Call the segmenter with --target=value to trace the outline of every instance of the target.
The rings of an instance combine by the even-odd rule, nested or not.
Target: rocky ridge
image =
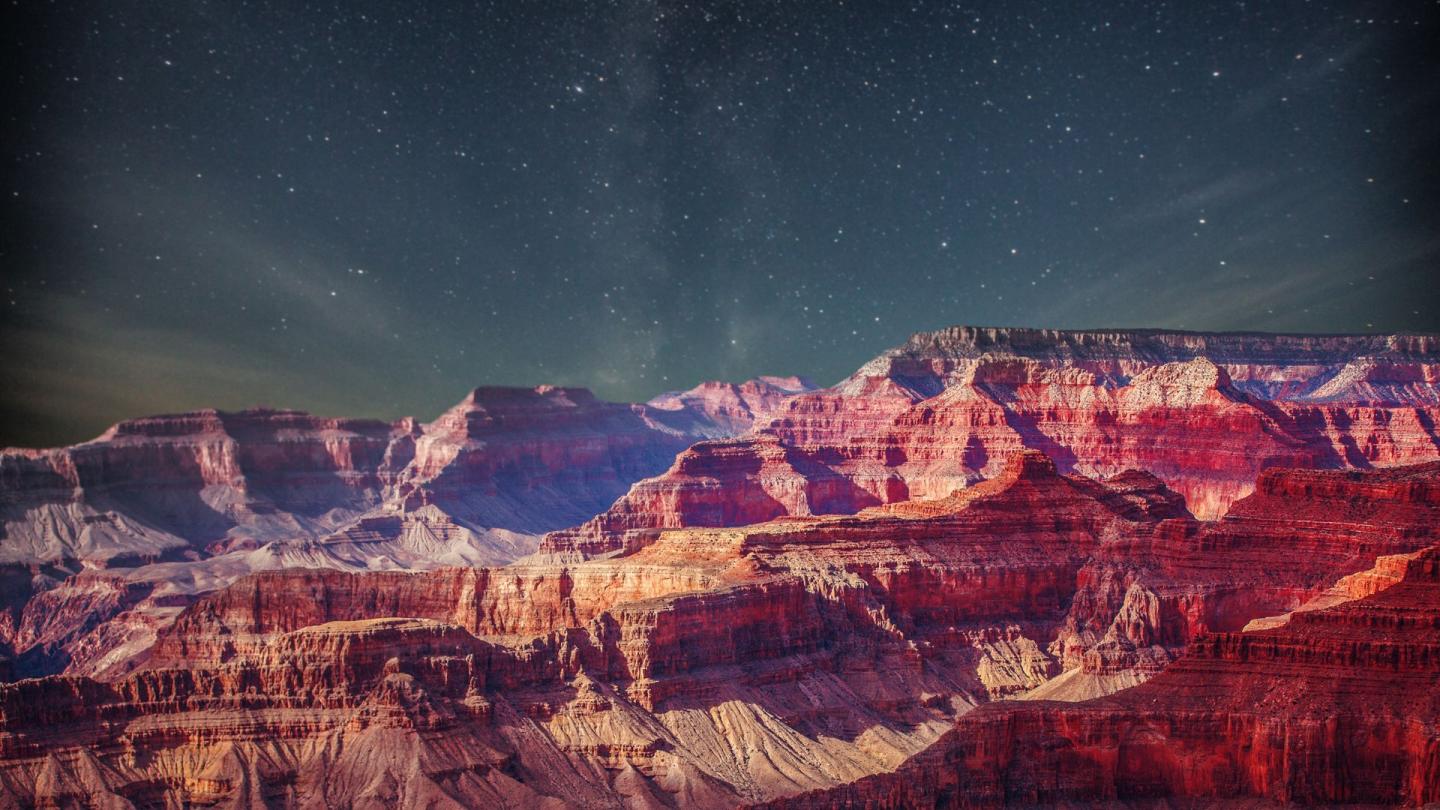
[[[18,557],[0,572],[0,674],[70,671],[0,687],[0,806],[195,803],[306,805],[726,806],[779,799],[883,806],[1169,800],[1431,801],[1435,705],[1408,697],[1420,683],[1390,678],[1385,661],[1412,662],[1428,678],[1424,569],[1440,537],[1436,336],[1305,336],[956,328],[918,335],[828,390],[779,377],[663,395],[647,405],[610,405],[578,389],[478,389],[432,424],[323,420],[292,412],[202,413],[124,423],[90,446],[0,455],[0,502]],[[1336,625],[1328,616],[1387,597],[1420,613],[1366,613]],[[1351,758],[1380,776],[1328,773]],[[1379,628],[1374,652],[1346,626]],[[1190,691],[1167,705],[1155,682]],[[1315,725],[1333,701],[1339,730]],[[1362,706],[1367,691],[1382,693],[1373,717]],[[1302,686],[1276,689],[1276,672]]]
[[[1138,468],[1153,473],[1182,495],[1193,514],[1212,519],[1250,492],[1259,473],[1270,467],[1367,469],[1439,459],[1440,337],[1432,335],[1332,336],[1185,333],[1149,330],[1069,331],[957,327],[917,336],[871,361],[833,387],[796,396],[738,439],[696,443],[663,474],[637,483],[607,511],[577,528],[550,534],[541,543],[542,553],[593,556],[631,547],[659,530],[692,526],[731,526],[779,516],[850,513],[882,503],[940,498],[999,473],[1010,454],[1026,448],[1045,452],[1065,471],[1103,478]]]
[[[325,419],[294,411],[201,412],[123,421],[93,441],[67,448],[0,451],[0,567],[10,583],[0,621],[0,653],[11,657],[17,675],[63,670],[108,676],[120,674],[188,600],[251,572],[294,567],[373,570],[504,564],[534,550],[539,533],[583,520],[604,507],[634,481],[663,470],[675,454],[699,437],[725,435],[807,385],[800,380],[775,379],[733,385],[717,383],[662,397],[656,406],[601,402],[583,388],[478,388],[433,422]]]
[[[944,499],[877,506],[851,516],[785,518],[746,527],[669,530],[628,553],[588,561],[408,572],[278,571],[249,577],[190,605],[156,643],[144,668],[112,683],[57,676],[0,687],[0,782],[24,801],[60,801],[79,785],[98,795],[214,801],[248,795],[281,805],[354,802],[356,784],[321,776],[338,772],[385,782],[390,800],[610,806],[727,806],[842,785],[893,768],[968,719],[971,707],[1022,694],[1085,667],[1090,651],[1124,639],[1127,651],[1155,649],[1157,670],[1182,647],[1313,602],[1342,578],[1440,543],[1440,464],[1371,472],[1275,471],[1224,520],[1210,524],[1190,518],[1178,497],[1150,474],[1131,473],[1106,481],[1061,475],[1047,456],[1015,454],[996,478]],[[1295,572],[1256,561],[1277,558],[1275,505],[1288,504],[1311,564]],[[1219,549],[1194,587],[1167,601],[1160,574],[1177,571],[1177,550]],[[1112,603],[1089,592],[1108,579],[1130,576],[1158,596]],[[1306,524],[1304,516],[1328,513],[1339,520]],[[1159,680],[1191,659],[1170,663]]]

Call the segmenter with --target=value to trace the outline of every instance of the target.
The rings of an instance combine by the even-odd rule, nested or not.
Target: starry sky
[[[203,407],[288,406],[336,415],[432,417],[477,384],[585,384],[609,399],[635,400],[709,379],[800,373],[827,385],[914,331],[956,324],[1322,331],[1437,330],[1437,143],[1440,114],[1440,5],[1434,2],[701,2],[485,3],[121,2],[16,3],[5,52],[7,166],[0,252],[0,444],[40,445],[81,441],[122,417]]]

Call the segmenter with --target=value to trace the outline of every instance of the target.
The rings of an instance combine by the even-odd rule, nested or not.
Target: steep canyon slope
[[[1314,801],[1425,802],[1436,767],[1436,705],[1394,693],[1364,712],[1366,692],[1410,689],[1427,675],[1425,567],[1440,539],[1440,337],[1211,334],[1134,330],[1078,332],[960,327],[915,336],[827,390],[788,377],[702,386],[637,405],[602,403],[580,388],[478,389],[432,423],[323,419],[289,411],[211,412],[133,420],[75,448],[0,453],[0,680],[46,674],[0,687],[0,807],[170,805],[727,807],[774,800],[890,806],[1224,797]],[[1377,659],[1327,618],[1380,598],[1415,602]],[[1326,774],[1348,756],[1406,783],[1388,794],[1364,777]],[[1342,621],[1391,633],[1386,619],[1361,611]],[[1404,684],[1376,661],[1416,662]],[[1332,702],[1345,726],[1315,726]],[[1166,703],[1156,683],[1191,691]],[[1207,691],[1208,678],[1232,685],[1233,695]]]
[[[914,336],[831,388],[793,397],[744,437],[695,444],[660,476],[639,482],[611,508],[583,526],[550,535],[540,546],[545,553],[608,554],[663,528],[740,525],[783,515],[851,513],[876,504],[941,497],[999,472],[1009,454],[1021,449],[1043,450],[1065,471],[1105,478],[1133,468],[1152,472],[1185,497],[1192,514],[1213,519],[1250,491],[1259,473],[1268,467],[1368,468],[1440,459],[1440,335],[1322,336],[1187,333],[1148,330],[1083,332],[960,327]]]
[[[605,506],[634,481],[665,469],[677,452],[699,438],[729,435],[807,384],[798,379],[765,378],[738,385],[712,383],[641,406],[602,402],[582,388],[478,388],[431,423],[320,418],[293,411],[201,412],[123,421],[92,442],[51,450],[6,450],[0,453],[0,575],[6,583],[0,621],[0,656],[8,649],[21,673],[68,671],[102,673],[126,663],[189,599],[254,571],[301,567],[367,570],[505,563],[534,550],[539,533],[583,520]]]
[[[1360,593],[1331,597],[1324,606],[1286,616],[1248,631],[1206,634],[1195,641],[1184,657],[1144,685],[1080,703],[1006,702],[988,705],[964,717],[935,744],[897,770],[839,788],[774,802],[771,808],[901,808],[1120,803],[1142,805],[1180,800],[1214,806],[1255,806],[1257,800],[1294,805],[1434,805],[1440,795],[1440,545],[1383,560]]]
[[[0,686],[0,781],[20,807],[108,795],[134,803],[260,801],[286,806],[352,804],[368,797],[398,805],[730,806],[836,787],[895,767],[990,712],[971,708],[1043,687],[1068,675],[1150,674],[1191,645],[1156,681],[1256,619],[1297,610],[1289,626],[1329,614],[1301,608],[1334,595],[1337,582],[1393,582],[1393,555],[1416,555],[1440,542],[1440,463],[1369,472],[1271,470],[1256,493],[1214,524],[1191,519],[1177,495],[1148,473],[1128,473],[1106,481],[1062,475],[1043,453],[1016,453],[996,478],[949,498],[876,507],[852,516],[788,518],[742,528],[667,530],[643,548],[603,559],[405,572],[278,571],[253,575],[192,604],[160,637],[143,668],[112,683],[59,675]],[[1042,718],[1072,704],[1003,702]],[[1407,731],[1419,746],[1434,745],[1432,712],[1430,724]],[[1334,672],[1371,660],[1340,649]]]

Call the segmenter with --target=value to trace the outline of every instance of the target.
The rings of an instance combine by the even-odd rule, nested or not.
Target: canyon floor
[[[1129,804],[1402,804],[1440,803],[1440,335],[1208,334],[1151,330],[1069,331],[958,327],[916,335],[827,389],[795,377],[706,384],[639,404],[604,403],[580,388],[476,389],[434,422],[320,418],[293,411],[200,412],[130,420],[79,446],[0,452],[0,807],[890,807]]]

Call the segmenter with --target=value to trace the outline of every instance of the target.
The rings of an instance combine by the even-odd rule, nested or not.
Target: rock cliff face
[[[0,482],[4,523],[0,561],[27,564],[83,560],[95,566],[133,565],[178,556],[180,552],[239,543],[260,536],[316,533],[331,530],[379,502],[381,493],[408,461],[403,450],[413,431],[413,424],[319,418],[291,411],[248,411],[234,414],[209,411],[133,420],[117,424],[96,440],[72,447],[37,451],[7,450],[0,454]]]
[[[628,806],[728,806],[840,786],[891,770],[933,743],[949,746],[947,729],[998,715],[969,709],[1058,681],[1115,638],[1153,642],[1156,657],[1138,663],[1108,656],[1116,670],[1163,664],[1188,640],[1192,649],[1151,682],[1169,677],[1212,641],[1270,614],[1300,609],[1283,627],[1299,627],[1327,613],[1313,605],[1339,582],[1363,591],[1396,581],[1397,560],[1428,560],[1422,550],[1440,541],[1440,464],[1367,472],[1271,471],[1223,522],[1199,523],[1159,479],[1137,471],[1103,481],[1059,474],[1052,459],[1032,450],[1014,455],[995,478],[940,499],[874,506],[851,516],[789,517],[749,526],[669,529],[621,554],[598,559],[412,572],[275,571],[249,577],[191,604],[155,643],[142,669],[112,682],[53,676],[0,687],[0,785],[21,804],[61,803],[79,794],[151,802],[226,802],[249,796],[284,805],[353,803],[372,782],[390,801]],[[1114,603],[1090,592],[1114,565],[1158,595]],[[1093,704],[1027,703],[1042,733],[1071,733],[1043,718]],[[1200,584],[1169,602],[1163,573]],[[1331,669],[1355,657],[1316,638],[1290,649],[1337,650]],[[1405,732],[1434,748],[1433,724]],[[1294,548],[1304,548],[1305,565],[1285,566]],[[1185,554],[1211,548],[1205,567]],[[1167,728],[1201,739],[1174,719]],[[1288,515],[1298,531],[1279,531]]]
[[[606,513],[576,530],[554,534],[541,543],[543,552],[595,554],[622,548],[647,531],[691,525],[740,525],[759,516],[849,513],[879,503],[939,497],[998,473],[1009,454],[1023,448],[1045,451],[1065,471],[1106,478],[1134,468],[1152,472],[1185,497],[1193,514],[1218,518],[1230,503],[1248,494],[1259,472],[1270,467],[1369,468],[1440,459],[1436,382],[1440,380],[1440,338],[1433,336],[1296,336],[1129,331],[1105,332],[958,328],[916,335],[906,345],[883,354],[834,387],[794,397],[739,441],[697,444],[662,476],[640,482]],[[765,494],[745,497],[745,508],[718,511],[710,506],[724,492]]]
[[[1050,649],[1066,666],[1067,676],[1036,691],[1035,698],[1077,698],[1103,693],[1106,679],[1121,673],[1155,673],[1204,632],[1238,631],[1254,618],[1291,611],[1325,595],[1341,573],[1361,572],[1388,555],[1403,555],[1440,541],[1440,462],[1384,470],[1341,472],[1266,470],[1252,495],[1235,503],[1223,519],[1209,525],[1166,520],[1152,533],[1108,545],[1087,563],[1065,624]],[[1367,575],[1355,574],[1361,581],[1338,586],[1362,590]]]
[[[634,405],[603,403],[579,388],[478,389],[432,423],[329,420],[292,412],[198,413],[125,422],[83,446],[0,455],[0,680],[64,672],[0,685],[0,806],[361,805],[724,807],[771,800],[885,806],[1214,799],[1340,802],[1435,802],[1440,756],[1435,697],[1440,541],[1440,340],[1433,336],[1300,336],[960,329],[918,335],[824,391],[789,377],[703,386]]]
[[[669,465],[675,454],[697,438],[748,428],[753,411],[736,412],[730,403],[682,393],[670,409],[600,402],[587,390],[543,386],[534,390],[479,388],[422,430],[415,442],[413,457],[390,496],[408,508],[435,502],[456,516],[484,515],[489,525],[531,534],[560,523],[580,522],[606,506],[631,483]],[[756,408],[771,404],[783,394],[769,386],[754,395]],[[712,384],[703,387],[749,391],[760,382],[739,386]]]
[[[802,449],[844,448],[839,468],[855,467],[864,453],[861,481],[905,480],[908,497],[939,496],[979,474],[988,477],[1009,451],[1019,446],[1046,451],[1065,470],[1106,477],[1133,468],[1152,472],[1184,495],[1192,512],[1203,517],[1219,516],[1230,502],[1246,494],[1259,471],[1269,467],[1372,467],[1432,460],[1440,451],[1435,430],[1436,381],[1440,379],[1440,339],[1435,336],[1306,336],[1184,333],[1147,331],[1087,332],[959,328],[915,335],[907,344],[882,355],[833,389],[794,400],[769,428]],[[874,440],[873,449],[840,419],[826,418],[827,412],[844,413],[824,400],[875,389],[890,392],[894,408],[912,400]],[[1388,382],[1362,383],[1354,374],[1359,366],[1369,378]],[[891,472],[883,475],[872,469],[877,461]]]
[[[480,388],[430,424],[320,418],[293,411],[201,412],[124,421],[89,443],[50,450],[7,449],[0,454],[1,563],[56,564],[77,561],[92,567],[129,566],[180,557],[184,552],[211,553],[253,549],[269,541],[324,537],[349,526],[358,515],[380,508],[401,512],[432,503],[473,526],[530,534],[585,519],[614,500],[632,481],[664,469],[677,452],[697,438],[741,431],[787,396],[807,389],[802,381],[758,381],[737,386],[715,383],[664,398],[658,407],[601,402],[586,390],[544,386],[534,389]]]
[[[322,418],[291,411],[205,412],[123,421],[92,442],[51,450],[5,450],[0,455],[0,561],[14,573],[17,586],[9,620],[0,619],[0,650],[13,654],[15,675],[67,671],[119,675],[187,600],[253,571],[300,567],[352,570],[498,564],[533,552],[538,533],[582,521],[613,501],[630,483],[663,470],[690,441],[748,428],[750,421],[808,386],[800,380],[767,379],[737,385],[711,384],[663,398],[656,406],[604,403],[583,389],[477,389],[431,424]],[[23,600],[63,583],[61,588],[26,609]],[[109,569],[113,576],[89,576],[93,569]]]
[[[1073,704],[1007,702],[987,706],[961,719],[940,741],[894,773],[876,776],[842,788],[774,803],[771,807],[921,807],[1196,800],[1212,803],[1258,799],[1305,804],[1429,804],[1440,801],[1440,689],[1440,546],[1388,566],[1394,577],[1388,586],[1361,598],[1294,615],[1276,625],[1251,632],[1206,634],[1195,641],[1184,658],[1144,685],[1104,698]]]

